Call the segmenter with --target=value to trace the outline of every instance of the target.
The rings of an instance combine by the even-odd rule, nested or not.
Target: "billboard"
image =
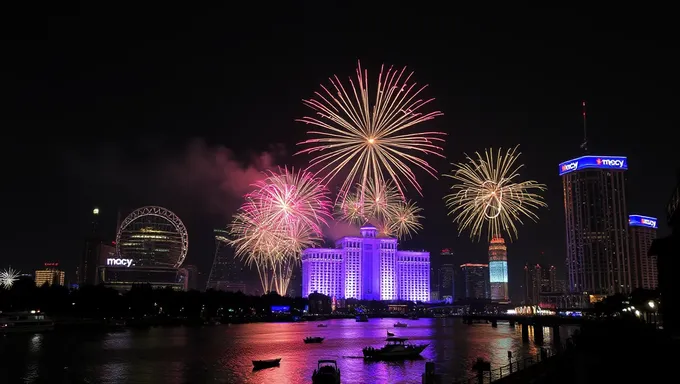
[[[583,169],[604,169],[627,170],[627,158],[619,156],[585,156],[563,162],[559,165],[559,176],[575,171]]]
[[[638,215],[629,215],[629,226],[652,228],[654,229],[658,228],[658,222],[656,218],[646,216]]]

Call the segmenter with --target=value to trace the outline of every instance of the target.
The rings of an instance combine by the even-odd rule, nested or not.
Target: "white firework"
[[[0,272],[0,284],[4,287],[8,289],[12,287],[15,281],[17,281],[19,276],[20,272],[16,270],[13,270],[11,267],[7,269]]]

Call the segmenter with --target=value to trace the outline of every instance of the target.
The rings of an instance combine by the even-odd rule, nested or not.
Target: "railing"
[[[464,384],[491,383],[532,366],[549,358],[559,355],[559,351],[564,349],[563,348],[557,349],[559,350],[542,348],[542,352],[540,352],[534,356],[529,357],[512,361],[508,364],[488,371],[483,371],[480,379],[478,374],[465,379],[461,379],[453,381],[453,384]]]

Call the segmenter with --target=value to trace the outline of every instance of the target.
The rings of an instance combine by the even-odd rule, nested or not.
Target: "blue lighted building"
[[[397,251],[397,238],[379,237],[377,228],[371,225],[361,227],[361,237],[343,237],[336,242],[336,248],[309,248],[302,251],[302,296],[307,298],[309,294],[316,292],[338,299],[349,298],[364,300],[395,300],[430,301],[430,252]]]
[[[559,174],[562,178],[563,186],[566,228],[567,262],[570,292],[579,293],[588,293],[593,301],[610,294],[630,292],[633,286],[628,231],[628,218],[626,202],[626,187],[625,172],[628,168],[627,158],[618,156],[583,156],[559,164]]]
[[[489,279],[491,294],[491,300],[497,302],[509,302],[508,277],[507,250],[503,237],[495,237],[491,239],[488,252],[489,258],[489,262],[488,266],[489,270]]]

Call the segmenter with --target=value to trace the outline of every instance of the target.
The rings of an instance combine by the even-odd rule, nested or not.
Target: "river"
[[[265,383],[290,384],[309,383],[318,359],[336,359],[341,370],[343,383],[420,383],[426,360],[435,361],[437,372],[452,377],[465,377],[471,374],[469,367],[479,357],[489,360],[494,368],[507,364],[507,351],[512,351],[516,358],[536,355],[537,347],[532,343],[522,344],[520,327],[511,327],[506,323],[499,323],[496,329],[489,324],[466,325],[459,319],[439,319],[401,320],[409,323],[407,328],[392,328],[395,319],[372,319],[367,323],[358,323],[350,319],[326,321],[328,328],[318,328],[316,322],[292,323],[262,323],[195,328],[185,327],[161,327],[144,330],[128,330],[109,334],[52,332],[45,334],[0,336],[0,376],[8,379],[8,383],[160,383]],[[360,357],[363,346],[383,346],[387,328],[414,343],[430,343],[421,360],[394,363],[366,362]],[[281,366],[253,372],[251,360],[282,357]],[[304,344],[302,339],[307,336],[322,336],[326,338],[322,344]],[[545,328],[545,345],[550,345],[551,337],[550,329]],[[563,328],[560,335],[564,341],[570,330]]]

